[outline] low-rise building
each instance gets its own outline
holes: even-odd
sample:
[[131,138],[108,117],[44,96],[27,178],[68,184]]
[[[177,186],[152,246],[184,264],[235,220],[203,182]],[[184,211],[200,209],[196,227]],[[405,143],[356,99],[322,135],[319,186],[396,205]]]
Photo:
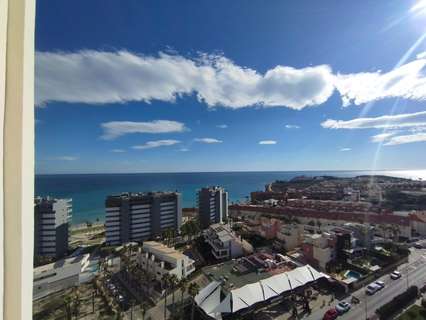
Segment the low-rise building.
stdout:
[[285,224],[287,225],[282,225],[282,226],[279,232],[277,232],[277,238],[282,244],[283,248],[287,251],[293,250],[294,249],[302,244],[303,238],[303,226],[294,224]]
[[324,270],[327,268],[328,263],[335,259],[335,242],[332,234],[324,232],[320,234],[305,235],[304,240],[302,247],[305,259],[310,263]]
[[251,245],[246,241],[237,236],[231,229],[229,225],[223,224],[213,224],[206,230],[203,233],[205,240],[211,247],[211,252],[216,259],[227,259],[239,257],[246,254],[252,253],[253,249]]
[[151,241],[147,241],[143,243],[142,251],[138,254],[138,262],[144,270],[147,270],[151,275],[155,276],[156,280],[161,281],[164,274],[176,275],[178,279],[185,278],[193,272],[195,271],[195,261],[182,253],[174,249],[157,242]]
[[387,212],[382,213],[363,211],[344,211],[334,210],[318,207],[313,208],[309,207],[280,206],[276,207],[272,207],[253,205],[231,205],[229,208],[230,212],[230,216],[244,220],[249,217],[264,215],[271,217],[282,218],[296,218],[300,224],[313,224],[320,225],[321,229],[330,226],[339,226],[343,227],[346,223],[350,222],[362,224],[380,225],[380,224],[392,226],[398,229],[398,235],[410,239],[412,236],[412,219],[408,216],[402,216]]
[[281,228],[281,224],[282,226],[281,220],[275,219],[274,218],[270,219],[265,217],[261,217],[260,220],[260,224],[258,228],[257,234],[262,237],[266,239],[273,239],[277,237],[277,233]]
[[89,259],[90,255],[88,254],[60,260],[56,262],[41,266],[34,269],[33,276],[33,300],[37,300],[55,292],[57,292],[90,281],[95,275],[98,269],[98,261],[92,261]]

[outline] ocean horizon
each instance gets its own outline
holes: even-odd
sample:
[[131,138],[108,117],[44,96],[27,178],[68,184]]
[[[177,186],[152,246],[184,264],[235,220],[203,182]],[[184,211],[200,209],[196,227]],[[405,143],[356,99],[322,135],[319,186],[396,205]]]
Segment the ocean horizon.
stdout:
[[73,208],[72,225],[88,222],[104,221],[105,209],[104,203],[107,196],[124,192],[173,191],[182,192],[182,207],[196,207],[196,191],[205,186],[218,185],[224,187],[229,193],[230,202],[243,201],[247,199],[252,191],[264,190],[265,185],[275,180],[288,180],[300,175],[311,176],[329,175],[339,177],[352,177],[362,175],[383,175],[414,179],[426,179],[426,169],[420,170],[321,170],[299,171],[249,171],[215,172],[126,173],[95,173],[73,174],[36,174],[35,179],[35,196],[50,196],[58,198],[71,198],[73,202]]

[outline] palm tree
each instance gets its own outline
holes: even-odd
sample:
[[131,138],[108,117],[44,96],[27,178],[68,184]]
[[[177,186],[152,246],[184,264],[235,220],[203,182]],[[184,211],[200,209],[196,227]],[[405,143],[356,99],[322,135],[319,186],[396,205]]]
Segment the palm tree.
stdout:
[[191,316],[191,320],[195,319],[194,318],[194,311],[195,301],[195,297],[198,293],[199,291],[199,287],[197,283],[194,282],[190,284],[188,288],[188,292],[192,299]]
[[145,318],[146,311],[147,307],[145,303],[142,303],[140,306],[142,316],[142,320],[146,319]]
[[321,230],[321,225],[322,225],[320,221],[318,219],[316,223],[319,229],[320,232]]
[[185,238],[188,234],[187,225],[187,223],[184,223],[181,227],[180,229],[181,235],[185,242]]
[[394,239],[394,241],[398,241],[399,240],[400,230],[398,227],[398,226],[392,224],[388,226],[388,229],[391,233]]
[[93,290],[91,295],[92,301],[92,313],[96,312],[95,311],[95,290]]
[[75,319],[78,319],[79,311],[81,304],[80,295],[78,289],[76,289],[74,294],[73,301],[73,306],[75,317]]
[[118,310],[115,314],[115,320],[119,320],[123,319],[122,311],[120,310]]
[[172,311],[174,311],[175,307],[175,289],[177,285],[179,280],[175,274],[172,274],[170,277],[169,282],[170,280],[170,285],[172,292]]
[[164,320],[166,320],[167,306],[167,298],[169,283],[170,279],[170,275],[166,273],[162,277],[162,282],[164,289]]
[[64,298],[64,305],[66,317],[67,320],[71,320],[72,318],[72,308],[71,306],[72,298],[68,295],[67,294]]
[[180,300],[181,309],[182,319],[183,317],[184,307],[183,302],[184,298],[184,294],[187,288],[188,284],[188,280],[186,278],[182,278],[179,282],[179,284],[178,285],[181,291],[181,302]]

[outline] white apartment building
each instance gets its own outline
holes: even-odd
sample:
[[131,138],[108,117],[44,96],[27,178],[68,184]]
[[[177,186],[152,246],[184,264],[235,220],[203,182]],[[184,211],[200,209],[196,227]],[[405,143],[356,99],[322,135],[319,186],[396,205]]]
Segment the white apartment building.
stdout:
[[280,230],[277,233],[277,239],[281,241],[282,244],[286,251],[289,251],[295,249],[295,248],[300,246],[303,240],[304,236],[304,230],[303,225],[289,224],[287,224],[282,226]]
[[329,240],[332,236],[328,233],[324,232],[320,234],[311,234],[313,235],[306,234],[304,238],[304,242],[312,245],[312,256],[318,263],[319,267],[325,271],[327,263],[335,259],[335,248],[329,245]]
[[137,259],[142,268],[146,270],[151,274],[160,282],[164,274],[172,274],[176,275],[178,279],[185,278],[193,272],[195,271],[195,261],[191,259],[187,256],[173,248],[168,247],[160,243],[152,241],[145,241],[143,244],[142,250],[139,254]]
[[93,261],[89,260],[90,255],[88,254],[65,259],[35,268],[33,272],[33,300],[37,300],[55,292],[57,292],[80,284],[91,280],[95,275],[98,269],[98,261]]
[[208,229],[203,232],[204,237],[206,242],[210,245],[213,256],[217,259],[225,259],[236,258],[241,256],[245,254],[249,254],[253,252],[252,246],[246,241],[239,238],[231,229],[229,225],[221,224],[212,224]]

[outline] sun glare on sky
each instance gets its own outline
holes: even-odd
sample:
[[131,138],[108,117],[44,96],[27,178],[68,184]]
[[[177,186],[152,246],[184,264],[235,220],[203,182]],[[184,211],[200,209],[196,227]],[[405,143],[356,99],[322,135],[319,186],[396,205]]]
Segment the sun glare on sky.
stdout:
[[411,7],[410,11],[416,14],[426,14],[426,0],[419,0]]

